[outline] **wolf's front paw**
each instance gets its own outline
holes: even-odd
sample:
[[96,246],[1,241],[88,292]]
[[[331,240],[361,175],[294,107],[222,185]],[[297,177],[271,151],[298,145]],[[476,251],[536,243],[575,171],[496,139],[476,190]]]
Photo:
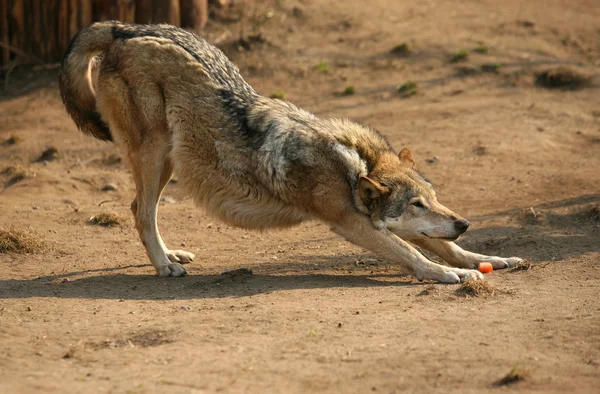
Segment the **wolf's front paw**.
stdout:
[[167,256],[171,262],[185,264],[190,263],[194,260],[195,256],[193,253],[188,252],[181,250],[172,250],[167,252]]
[[480,272],[475,270],[461,269],[455,268],[457,269],[448,269],[445,273],[444,277],[439,282],[453,284],[458,283],[462,283],[471,280],[483,280],[483,276]]
[[505,259],[506,264],[506,268],[510,268],[515,266],[520,263],[524,262],[524,259],[522,259],[518,257],[511,257]]
[[516,257],[504,258],[500,257],[497,257],[493,256],[495,257],[490,257],[490,259],[488,262],[492,264],[494,270],[509,268],[513,267],[524,260],[520,258]]
[[167,276],[176,277],[183,276],[187,275],[187,271],[185,267],[184,267],[179,263],[171,263],[161,267],[158,271],[158,276]]

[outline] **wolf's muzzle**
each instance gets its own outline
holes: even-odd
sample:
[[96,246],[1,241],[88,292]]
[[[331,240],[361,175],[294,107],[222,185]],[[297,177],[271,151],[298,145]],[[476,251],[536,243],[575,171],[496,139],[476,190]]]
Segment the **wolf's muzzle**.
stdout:
[[470,223],[466,220],[462,219],[464,220],[457,220],[454,222],[455,228],[460,234],[464,233],[468,228],[470,225]]

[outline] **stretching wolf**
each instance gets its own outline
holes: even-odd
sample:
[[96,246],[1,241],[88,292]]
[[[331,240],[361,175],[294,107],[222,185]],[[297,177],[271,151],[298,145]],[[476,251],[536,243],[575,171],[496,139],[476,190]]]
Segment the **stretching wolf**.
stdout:
[[[131,205],[139,235],[158,276],[182,276],[187,272],[182,264],[193,260],[194,255],[185,251],[167,249],[157,229],[157,202],[174,171],[197,204],[229,224],[245,228],[262,229],[293,226],[305,220],[317,219],[329,224],[334,232],[392,262],[402,265],[418,278],[450,283],[483,278],[475,268],[482,262],[489,262],[497,269],[508,267],[520,261],[517,257],[505,258],[471,253],[452,243],[470,226],[468,222],[439,203],[431,184],[415,170],[412,152],[405,148],[397,155],[386,139],[368,127],[344,119],[320,119],[290,103],[261,96],[242,78],[238,70],[221,51],[194,34],[168,25],[134,25],[111,21],[96,23],[80,31],[72,41],[62,62],[59,77],[60,91],[67,110],[80,130],[102,140],[114,141],[131,164],[136,186],[136,196]],[[452,267],[431,262],[410,244],[417,245],[438,255]]]

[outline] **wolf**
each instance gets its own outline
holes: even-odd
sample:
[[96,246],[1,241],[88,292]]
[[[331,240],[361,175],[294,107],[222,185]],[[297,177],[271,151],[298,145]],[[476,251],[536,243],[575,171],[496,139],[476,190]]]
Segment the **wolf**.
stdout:
[[[93,24],[81,30],[72,40],[60,66],[59,87],[66,110],[81,131],[102,140],[115,142],[130,164],[136,187],[136,195],[131,205],[137,231],[158,276],[182,276],[188,272],[183,265],[195,259],[192,253],[167,248],[160,235],[157,224],[157,205],[162,192],[174,173],[197,204],[226,223],[248,229],[284,228],[315,219],[327,223],[335,233],[393,263],[399,264],[419,279],[453,284],[483,277],[476,269],[479,263],[490,262],[496,270],[514,265],[521,259],[487,256],[466,251],[453,243],[469,226],[469,222],[438,202],[433,186],[416,169],[412,152],[406,148],[397,153],[383,136],[371,128],[346,119],[322,119],[286,101],[261,96],[242,77],[239,71],[220,50],[195,34],[167,25],[138,25],[110,21]],[[448,264],[439,264],[425,257],[417,248],[431,251]]]

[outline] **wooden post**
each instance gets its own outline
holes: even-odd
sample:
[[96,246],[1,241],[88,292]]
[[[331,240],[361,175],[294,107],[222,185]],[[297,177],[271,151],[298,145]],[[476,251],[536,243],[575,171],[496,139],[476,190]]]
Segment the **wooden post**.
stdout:
[[131,23],[135,22],[135,14],[136,4],[135,0],[118,0],[118,20],[124,22]]
[[80,10],[79,5],[79,0],[68,0],[69,4],[68,5],[68,14],[69,12],[68,21],[69,19],[68,34],[70,40],[79,30],[82,26],[80,21],[79,14]]
[[135,22],[141,24],[148,24],[152,23],[152,6],[153,0],[136,0],[135,9]]
[[93,17],[94,21],[114,20],[118,18],[119,14],[117,0],[96,0],[93,2]]
[[154,0],[153,2],[152,23],[168,23],[175,26],[180,26],[181,24],[179,0]]
[[87,26],[92,23],[92,3],[88,0],[68,0],[69,4],[69,40],[81,29]]
[[59,0],[58,9],[57,32],[57,49],[56,47],[57,55],[55,59],[60,58],[65,51],[70,39],[69,32],[69,0]]
[[80,26],[83,27],[90,25],[93,21],[93,15],[92,2],[88,0],[79,0],[80,16]]
[[9,23],[10,35],[10,45],[16,48],[26,52],[30,49],[26,43],[25,39],[27,35],[26,32],[31,30],[31,25],[26,31],[25,26],[25,21],[24,0],[12,0],[12,7],[10,11]]
[[[0,32],[1,34],[0,39],[5,45],[10,45],[9,25],[8,20],[8,0],[0,0]],[[0,62],[0,66],[4,66],[8,64],[10,60],[10,51],[8,47],[4,46],[0,49],[1,53]]]
[[206,25],[208,17],[208,3],[228,4],[229,0],[0,0],[0,42],[5,43],[0,48],[0,65],[5,66],[15,57],[26,62],[33,60],[37,62],[44,61],[50,62],[59,61],[73,36],[82,28],[97,20],[116,19],[126,22],[149,23],[167,23],[199,31]]
[[29,37],[29,45],[26,46],[25,52],[35,54],[43,59],[43,52],[40,47],[42,38],[41,37],[41,12],[42,14],[41,0],[32,0],[26,9],[25,18],[30,17],[31,18],[26,24],[26,31],[21,32],[25,37]]
[[196,32],[200,31],[206,24],[208,19],[208,0],[180,0],[181,10],[181,27],[191,29]]
[[60,3],[63,0],[45,0],[40,2],[39,7],[40,5],[39,34],[39,40],[38,45],[40,58],[46,62],[52,62],[61,57],[62,54],[59,48],[60,43],[59,30],[61,21],[60,8]]

